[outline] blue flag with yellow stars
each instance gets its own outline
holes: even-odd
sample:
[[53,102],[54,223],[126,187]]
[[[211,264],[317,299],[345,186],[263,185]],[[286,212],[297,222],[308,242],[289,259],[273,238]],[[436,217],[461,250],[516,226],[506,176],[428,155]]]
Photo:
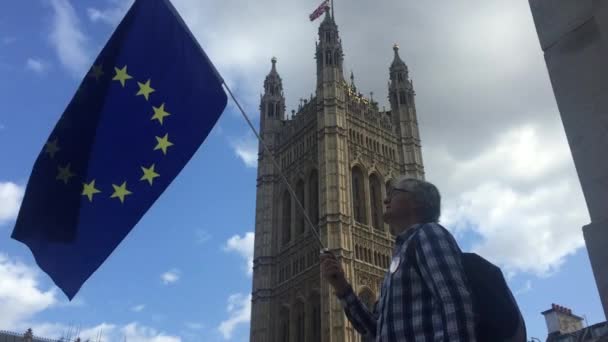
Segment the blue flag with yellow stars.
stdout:
[[226,106],[227,98],[222,86],[223,81],[169,0],[136,0],[99,55],[50,135],[34,165],[12,236],[30,248],[38,264],[71,300],[84,283],[116,248],[182,169],[205,139]]

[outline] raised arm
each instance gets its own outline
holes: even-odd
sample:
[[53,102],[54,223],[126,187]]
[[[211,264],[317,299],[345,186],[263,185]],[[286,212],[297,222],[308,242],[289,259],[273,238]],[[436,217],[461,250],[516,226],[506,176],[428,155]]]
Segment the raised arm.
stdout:
[[321,272],[324,278],[331,284],[345,311],[347,317],[357,331],[361,334],[368,337],[376,337],[376,326],[377,316],[375,312],[376,304],[374,307],[374,312],[370,312],[367,307],[363,304],[353,291],[352,287],[347,281],[339,261],[332,253],[322,253],[320,257],[321,267]]

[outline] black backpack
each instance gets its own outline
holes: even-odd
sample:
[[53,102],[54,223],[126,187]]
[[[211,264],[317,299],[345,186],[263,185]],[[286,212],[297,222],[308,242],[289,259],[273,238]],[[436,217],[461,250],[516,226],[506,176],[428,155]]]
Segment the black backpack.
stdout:
[[[474,253],[462,253],[462,263],[472,295],[474,309],[476,317],[476,335],[477,341],[484,342],[489,341],[504,342],[527,342],[525,323],[517,304],[499,268],[482,257]],[[408,244],[408,259],[414,260],[413,264],[419,275],[420,273],[414,253],[414,249],[409,246],[417,240],[412,239],[412,243]]]

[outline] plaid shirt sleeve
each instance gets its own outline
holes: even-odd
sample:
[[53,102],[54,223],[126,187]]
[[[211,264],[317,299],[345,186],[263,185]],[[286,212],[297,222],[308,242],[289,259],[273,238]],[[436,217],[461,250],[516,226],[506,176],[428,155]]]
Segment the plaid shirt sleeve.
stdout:
[[376,314],[377,302],[375,303],[373,312],[370,312],[368,309],[355,294],[351,286],[349,286],[348,290],[342,297],[338,297],[343,307],[347,317],[355,329],[363,336],[374,338],[376,335],[376,324],[378,315]]
[[475,341],[475,329],[472,299],[462,264],[461,252],[454,238],[447,230],[436,224],[430,224],[418,233],[418,242],[415,246],[416,256],[422,280],[437,299],[441,308],[443,330],[447,335],[446,341]]

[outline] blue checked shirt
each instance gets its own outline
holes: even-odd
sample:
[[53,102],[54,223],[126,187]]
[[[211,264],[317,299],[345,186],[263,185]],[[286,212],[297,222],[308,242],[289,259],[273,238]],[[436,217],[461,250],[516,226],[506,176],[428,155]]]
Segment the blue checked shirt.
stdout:
[[[434,342],[445,341],[476,342],[473,306],[471,296],[461,261],[461,252],[453,236],[444,228],[436,223],[415,224],[396,238],[391,265],[384,279],[379,300],[375,303],[373,312],[369,311],[350,288],[340,299],[347,316],[356,330],[366,337],[366,341],[388,342],[397,341]],[[407,252],[407,248],[411,243],[416,253]],[[414,256],[416,260],[408,260],[407,254]]]

